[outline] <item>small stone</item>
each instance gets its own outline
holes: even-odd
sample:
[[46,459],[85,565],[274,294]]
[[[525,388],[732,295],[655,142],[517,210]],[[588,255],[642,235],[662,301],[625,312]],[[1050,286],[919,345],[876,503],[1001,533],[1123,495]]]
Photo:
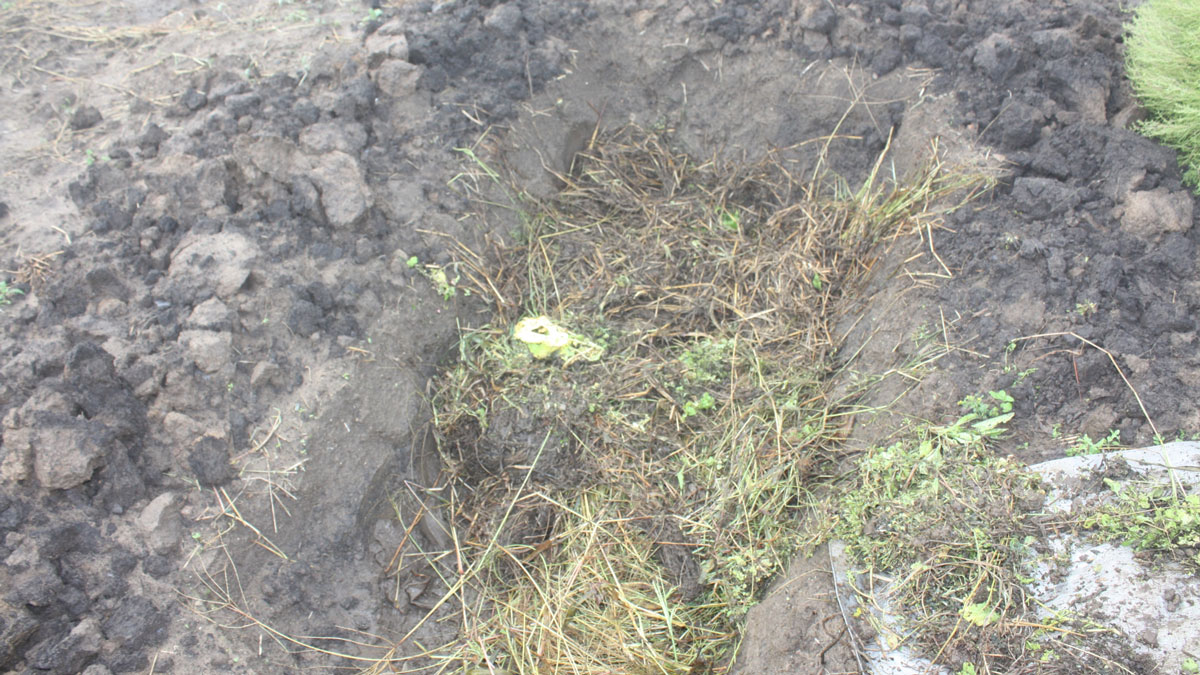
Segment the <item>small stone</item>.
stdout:
[[296,147],[290,140],[276,136],[264,136],[255,138],[240,137],[234,142],[233,155],[245,172],[250,168],[256,169],[280,182],[288,182],[294,172],[293,161]]
[[125,302],[115,298],[106,298],[99,301],[96,311],[99,316],[107,318],[117,318],[125,315],[127,310],[127,306]]
[[137,525],[144,533],[148,534],[158,529],[166,518],[178,513],[179,508],[177,496],[172,492],[164,492],[153,499],[143,508],[137,519]]
[[893,71],[902,62],[902,54],[898,48],[894,46],[888,46],[883,49],[872,59],[871,66],[872,71],[878,76],[883,76]]
[[257,110],[262,105],[262,99],[260,95],[251,91],[250,93],[233,95],[226,98],[225,103],[226,107],[233,118],[239,118],[249,114]]
[[974,65],[996,82],[1001,82],[1016,71],[1020,62],[1020,54],[1013,42],[1008,36],[1001,33],[994,33],[983,40],[976,46],[976,50],[973,60]]
[[[39,482],[45,489],[68,489],[82,484],[90,480],[95,470],[103,465],[108,444],[113,442],[103,425],[73,420],[64,424],[32,429],[29,440],[34,455],[33,470]],[[6,444],[10,435],[6,434]]]
[[300,298],[294,301],[286,320],[286,324],[290,330],[299,336],[307,338],[319,334],[324,316],[321,310],[314,304],[308,300]]
[[173,492],[166,492],[152,499],[138,516],[136,523],[140,530],[145,534],[147,546],[156,554],[165,554],[178,544],[182,536],[182,525],[179,518],[181,502]]
[[372,66],[376,66],[386,60],[393,59],[407,62],[409,55],[409,47],[402,22],[398,20],[394,20],[385,24],[366,39],[365,46],[367,50],[369,62]]
[[169,558],[164,555],[153,554],[147,556],[142,562],[142,570],[154,579],[161,579],[169,575],[173,568]]
[[9,430],[5,435],[2,448],[5,453],[0,461],[0,479],[7,483],[13,483],[27,481],[33,474],[33,448],[30,440],[33,433],[32,429]]
[[308,154],[319,155],[334,151],[339,151],[352,155],[357,155],[365,147],[367,140],[367,134],[365,128],[359,123],[340,120],[336,122],[319,122],[304,129],[301,133],[299,139],[301,148]]
[[35,669],[66,673],[80,672],[84,663],[94,657],[99,651],[103,639],[98,622],[91,617],[80,622],[63,638],[47,648],[36,650],[29,662]]
[[1173,589],[1166,589],[1163,594],[1163,598],[1168,612],[1173,612],[1177,611],[1181,604],[1181,599],[1177,592]]
[[163,416],[162,427],[172,441],[178,446],[185,446],[190,445],[205,432],[204,426],[192,418],[179,412],[172,411]]
[[25,608],[10,607],[5,609],[0,619],[0,658],[18,651],[27,646],[27,642],[35,633],[41,623]]
[[932,14],[928,8],[922,4],[911,3],[907,3],[900,9],[901,21],[905,24],[919,26],[923,26],[932,19]]
[[805,31],[812,31],[824,35],[829,35],[837,25],[837,14],[826,2],[809,0],[801,10],[798,23]]
[[155,156],[161,143],[169,139],[170,135],[165,132],[160,126],[154,123],[150,123],[143,134],[137,138],[137,142],[140,149],[149,156]]
[[1081,199],[1078,190],[1058,180],[1038,177],[1021,177],[1014,181],[1012,195],[1023,212],[1033,218],[1040,219],[1060,214],[1073,208]]
[[320,192],[320,200],[330,224],[335,227],[348,227],[357,223],[366,213],[371,204],[370,194],[357,161],[346,153],[334,151],[313,159],[313,164],[310,176]]
[[146,598],[139,596],[126,598],[118,609],[102,623],[103,630],[108,639],[121,644],[132,641],[143,642],[150,634],[164,629],[166,624],[163,614]]
[[218,297],[227,298],[235,294],[243,286],[250,274],[250,269],[259,251],[252,241],[243,235],[232,232],[219,233],[187,237],[173,252],[168,274],[173,279],[188,286],[207,287],[215,290]]

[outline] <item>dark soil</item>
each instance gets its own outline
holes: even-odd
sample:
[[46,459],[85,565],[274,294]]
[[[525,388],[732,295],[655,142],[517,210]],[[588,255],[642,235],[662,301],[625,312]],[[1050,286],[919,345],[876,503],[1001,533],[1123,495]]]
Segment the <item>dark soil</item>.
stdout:
[[[1194,204],[1170,152],[1126,129],[1141,114],[1121,73],[1121,7],[1112,2],[899,2],[616,0],[599,2],[427,1],[356,11],[336,41],[314,46],[307,60],[268,74],[242,43],[207,42],[204,65],[192,71],[135,70],[122,87],[83,86],[139,47],[167,50],[184,29],[91,41],[53,35],[54,16],[0,9],[6,40],[20,41],[26,55],[0,65],[11,164],[0,181],[1,267],[19,294],[0,310],[0,588],[0,670],[16,672],[289,672],[306,665],[361,667],[364,662],[317,653],[278,635],[322,636],[305,644],[361,658],[379,658],[427,614],[447,618],[436,567],[409,552],[449,548],[435,514],[408,528],[426,506],[412,486],[433,487],[439,469],[427,434],[426,382],[452,355],[458,326],[485,323],[488,309],[461,295],[445,300],[408,261],[444,265],[459,244],[481,251],[516,225],[503,211],[478,219],[460,187],[464,146],[504,167],[530,193],[549,195],[597,127],[636,122],[665,131],[694,156],[755,157],[779,147],[800,172],[814,169],[823,143],[804,143],[836,132],[825,167],[857,186],[892,137],[888,176],[918,165],[937,136],[948,159],[996,172],[998,187],[920,242],[901,242],[881,256],[858,311],[839,325],[844,373],[878,374],[916,359],[931,342],[949,346],[918,383],[886,378],[873,404],[905,394],[894,410],[933,419],[956,415],[961,397],[997,388],[1014,395],[1017,416],[1003,449],[1031,462],[1063,454],[1059,433],[1102,436],[1114,428],[1128,445],[1200,431],[1192,390],[1200,381]],[[858,664],[832,615],[831,581],[816,568],[797,570],[751,615],[739,673],[856,672]],[[454,623],[430,621],[395,649],[402,656],[454,638]],[[124,20],[136,24],[181,16],[183,3],[143,3]],[[861,416],[860,443],[886,434],[886,420]],[[77,167],[27,149],[39,144],[78,160]],[[248,630],[209,626],[197,611]],[[210,613],[228,603],[244,614]]]

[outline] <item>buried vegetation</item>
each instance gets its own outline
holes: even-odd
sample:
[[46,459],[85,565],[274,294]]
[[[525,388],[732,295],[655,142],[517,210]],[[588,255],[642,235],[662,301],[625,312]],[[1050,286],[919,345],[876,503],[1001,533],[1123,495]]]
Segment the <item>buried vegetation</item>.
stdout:
[[937,222],[940,207],[957,206],[987,182],[981,177],[944,173],[933,163],[908,187],[885,186],[872,180],[853,193],[794,174],[776,157],[750,166],[695,161],[671,148],[668,139],[628,127],[597,142],[554,203],[538,205],[519,244],[505,247],[489,260],[468,255],[459,264],[464,282],[495,304],[495,325],[463,332],[459,363],[440,379],[434,402],[440,450],[449,469],[436,494],[448,509],[461,577],[445,600],[461,606],[464,638],[444,657],[444,666],[471,672],[608,673],[683,673],[727,670],[738,645],[740,620],[801,541],[798,519],[811,503],[811,490],[832,479],[854,402],[826,397],[834,347],[826,323],[868,269],[875,244]]

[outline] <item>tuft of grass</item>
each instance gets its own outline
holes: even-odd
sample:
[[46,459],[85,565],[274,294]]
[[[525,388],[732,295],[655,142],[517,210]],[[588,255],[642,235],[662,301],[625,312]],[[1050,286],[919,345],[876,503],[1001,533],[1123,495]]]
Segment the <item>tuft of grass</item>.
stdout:
[[1149,0],[1138,8],[1129,28],[1125,43],[1127,47],[1126,69],[1134,90],[1149,114],[1149,118],[1136,126],[1138,131],[1178,151],[1185,182],[1200,189],[1200,4],[1192,0]]

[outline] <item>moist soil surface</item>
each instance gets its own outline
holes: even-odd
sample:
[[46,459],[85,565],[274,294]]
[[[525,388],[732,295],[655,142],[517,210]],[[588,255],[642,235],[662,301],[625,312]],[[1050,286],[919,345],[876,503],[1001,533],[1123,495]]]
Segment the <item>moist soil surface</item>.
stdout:
[[[842,377],[882,375],[924,360],[923,378],[883,377],[863,405],[888,406],[888,413],[858,415],[848,444],[863,448],[888,436],[898,415],[947,420],[965,395],[1003,389],[1014,397],[1014,418],[998,449],[1030,464],[1064,455],[1064,436],[1108,437],[1136,446],[1200,431],[1193,395],[1199,376],[1194,196],[1182,185],[1174,154],[1128,129],[1142,114],[1122,73],[1122,6],[1114,2],[732,0],[341,2],[35,2],[0,3],[0,67],[0,270],[12,293],[0,311],[0,670],[15,672],[292,672],[309,667],[361,668],[456,639],[455,617],[433,565],[397,565],[402,549],[454,550],[415,487],[434,485],[441,467],[429,423],[430,380],[453,360],[460,329],[489,322],[490,307],[454,289],[455,256],[505,242],[520,225],[509,210],[482,208],[464,183],[479,180],[478,156],[528,194],[549,199],[598,131],[633,123],[662,132],[689,155],[753,160],[777,150],[801,173],[824,169],[858,186],[886,148],[885,175],[903,179],[937,150],[945,162],[993,174],[996,188],[927,231],[880,250],[865,288],[833,327]],[[737,662],[713,667],[745,673],[858,672],[859,664],[838,612],[828,568],[818,556],[799,560],[751,616]],[[1129,662],[1131,672],[1157,673],[1156,664]]]

